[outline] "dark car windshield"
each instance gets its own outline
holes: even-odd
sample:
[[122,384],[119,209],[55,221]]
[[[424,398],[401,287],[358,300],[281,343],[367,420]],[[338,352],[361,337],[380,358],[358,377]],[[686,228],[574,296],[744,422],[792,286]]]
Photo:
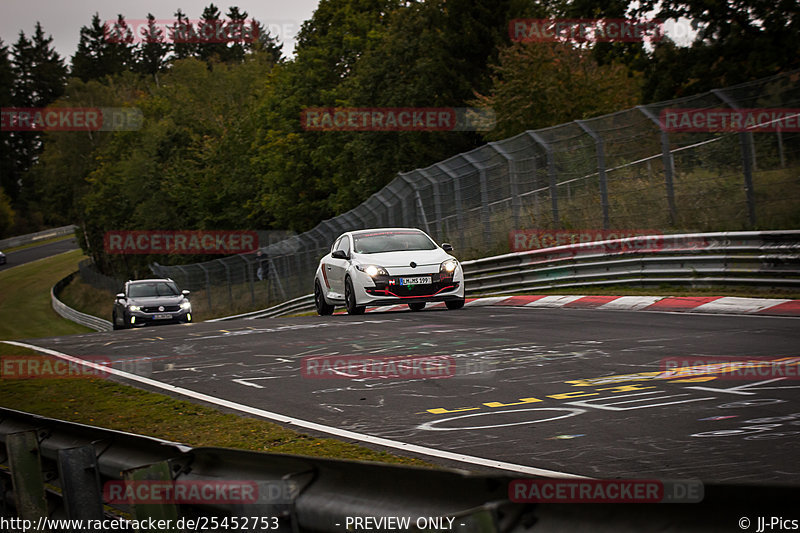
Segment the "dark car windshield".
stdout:
[[132,298],[167,296],[176,296],[180,294],[174,283],[166,282],[148,282],[146,283],[138,283],[129,285],[129,292],[128,296]]
[[414,231],[397,231],[395,232],[374,232],[358,234],[353,235],[354,243],[354,252],[362,254],[366,254],[399,251],[414,250],[433,250],[437,247],[435,243],[423,233]]

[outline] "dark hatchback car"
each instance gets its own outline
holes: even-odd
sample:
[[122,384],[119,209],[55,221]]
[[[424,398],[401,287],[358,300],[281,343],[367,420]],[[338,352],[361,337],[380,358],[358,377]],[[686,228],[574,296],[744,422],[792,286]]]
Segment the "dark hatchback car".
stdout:
[[188,323],[192,321],[191,305],[187,297],[190,292],[186,290],[180,291],[174,281],[170,279],[145,279],[125,282],[124,292],[117,294],[112,314],[112,322],[114,330],[157,324],[165,324]]
[[6,256],[5,255],[1,250],[0,252],[0,265],[5,264],[6,264],[7,260]]

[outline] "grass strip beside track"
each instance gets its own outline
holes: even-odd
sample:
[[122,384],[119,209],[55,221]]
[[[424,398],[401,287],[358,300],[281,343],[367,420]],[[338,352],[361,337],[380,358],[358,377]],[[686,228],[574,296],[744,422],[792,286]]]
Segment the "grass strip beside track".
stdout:
[[[383,462],[422,466],[433,466],[421,460],[400,456],[333,439],[318,438],[296,432],[267,421],[224,413],[215,409],[117,383],[109,379],[70,377],[31,379],[6,379],[0,376],[0,406],[69,421],[152,436],[193,446],[217,446],[269,452]],[[59,317],[50,306],[49,291],[53,284],[75,270],[83,255],[78,250],[55,256],[0,273],[0,339],[16,339],[84,333],[87,329]],[[0,356],[44,357],[34,352],[0,342]]]
[[58,281],[76,270],[78,263],[83,257],[81,250],[75,250],[37,261],[0,272],[0,339],[34,338],[65,335],[93,331],[89,329],[62,318],[53,311],[50,299],[50,289]]

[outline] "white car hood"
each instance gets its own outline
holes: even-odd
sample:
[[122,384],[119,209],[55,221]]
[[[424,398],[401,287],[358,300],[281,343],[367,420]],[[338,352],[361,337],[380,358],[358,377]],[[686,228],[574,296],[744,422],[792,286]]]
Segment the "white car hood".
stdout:
[[354,253],[352,258],[365,265],[371,264],[387,268],[408,267],[413,260],[418,266],[429,265],[439,265],[444,261],[453,257],[439,247],[433,250],[409,250],[366,254],[362,254]]

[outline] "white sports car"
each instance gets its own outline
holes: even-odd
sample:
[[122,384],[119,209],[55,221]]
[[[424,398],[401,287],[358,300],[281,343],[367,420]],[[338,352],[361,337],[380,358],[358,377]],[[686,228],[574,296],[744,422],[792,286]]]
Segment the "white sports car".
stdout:
[[460,309],[465,303],[464,274],[459,262],[446,252],[452,251],[452,246],[444,242],[440,248],[425,232],[412,228],[388,228],[355,231],[342,234],[331,247],[331,251],[321,259],[315,275],[314,292],[317,312],[321,315],[330,315],[336,306],[344,305],[349,314],[363,314],[367,306],[406,304],[414,311],[422,310],[428,302],[444,302],[449,309]]

